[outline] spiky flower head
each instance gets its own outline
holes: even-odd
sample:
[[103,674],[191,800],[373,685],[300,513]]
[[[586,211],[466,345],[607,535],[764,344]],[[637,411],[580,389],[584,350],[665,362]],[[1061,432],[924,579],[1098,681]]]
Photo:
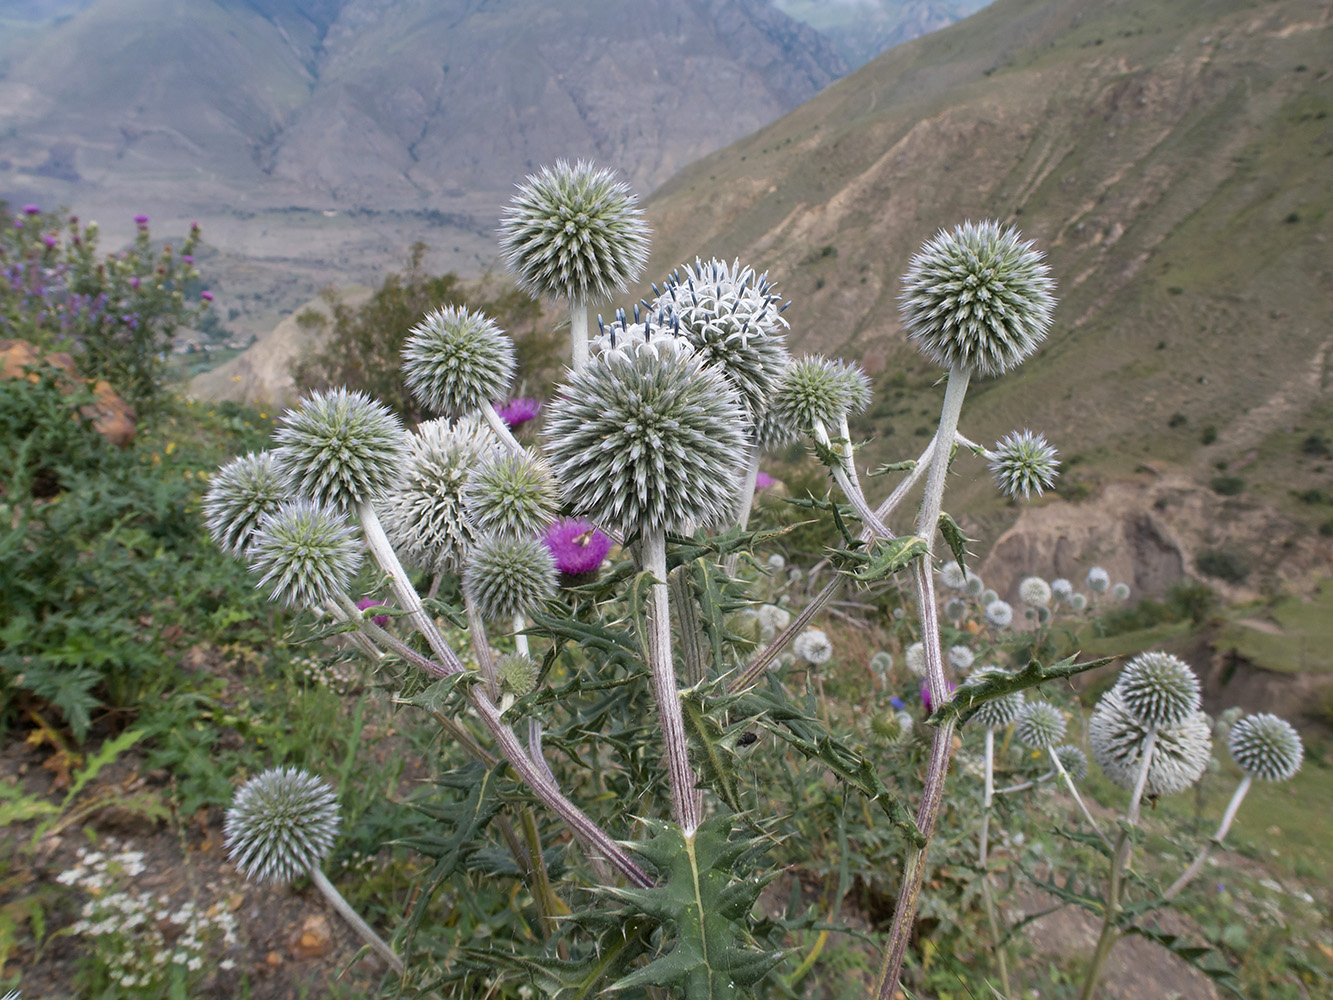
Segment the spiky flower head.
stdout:
[[297,768],[276,768],[267,770],[244,783],[237,791],[225,818],[224,841],[230,860],[246,877],[262,883],[278,885],[288,883],[318,868],[331,850],[339,825],[339,814],[334,791],[322,780]]
[[946,654],[949,665],[959,671],[965,671],[971,668],[975,659],[975,655],[970,648],[962,645],[953,645],[948,649]]
[[1065,578],[1058,578],[1050,582],[1053,598],[1058,601],[1064,602],[1068,602],[1073,594],[1073,587],[1071,582]]
[[1119,601],[1126,601],[1130,595],[1130,588],[1128,584],[1122,582],[1118,582],[1113,585],[1111,591],[1113,598]]
[[983,609],[990,604],[999,599],[998,593],[993,588],[985,588],[981,593],[978,600]]
[[959,597],[951,597],[946,603],[944,609],[944,613],[947,618],[956,623],[962,620],[967,615],[968,609],[968,603]]
[[482,533],[530,536],[540,533],[555,519],[559,511],[560,497],[559,487],[547,463],[525,450],[519,453],[503,452],[494,456],[475,470],[464,489],[464,501],[467,513]]
[[[1025,699],[1022,692],[1016,692],[992,698],[982,703],[971,718],[984,728],[999,729],[1004,728],[1011,724],[1024,709]],[[1008,671],[996,666],[981,667],[966,683],[974,685],[1010,676]],[[961,696],[966,694],[968,685],[965,685]]]
[[840,362],[817,356],[807,356],[790,363],[785,370],[772,404],[779,420],[805,431],[812,429],[818,422],[826,428],[836,427],[846,415],[852,404],[847,373]]
[[485,619],[507,621],[520,614],[526,615],[554,596],[556,589],[556,575],[555,564],[549,549],[538,539],[507,536],[489,536],[480,540],[467,557],[462,580],[464,593]]
[[1094,566],[1089,569],[1086,578],[1086,583],[1089,589],[1097,593],[1105,592],[1110,587],[1110,580],[1109,575],[1105,569],[1099,566]]
[[811,628],[800,634],[793,642],[792,649],[796,656],[805,662],[812,665],[819,665],[826,662],[832,657],[833,647],[825,632],[819,629]]
[[950,589],[961,590],[965,588],[967,580],[966,573],[957,561],[951,561],[944,564],[940,571],[941,583]]
[[870,657],[869,667],[872,672],[878,674],[886,674],[891,671],[894,665],[894,660],[893,655],[885,651],[878,651]]
[[[1112,781],[1126,789],[1134,789],[1149,727],[1128,709],[1118,685],[1104,694],[1089,718],[1087,735],[1093,758]],[[1194,784],[1207,768],[1212,746],[1210,729],[1202,712],[1195,712],[1178,725],[1158,729],[1146,784],[1147,795],[1158,796],[1178,793]]]
[[926,657],[924,644],[919,641],[908,646],[904,654],[906,666],[911,673],[919,677],[924,676],[927,669]]
[[479,533],[465,509],[464,490],[473,469],[499,454],[500,446],[491,431],[475,415],[452,423],[444,418],[423,422],[408,438],[408,455],[402,473],[380,512],[384,530],[401,559],[430,573],[457,572]]
[[782,319],[779,298],[765,275],[756,276],[751,268],[714,259],[706,263],[697,258],[694,264],[683,266],[672,273],[650,307],[703,357],[706,363],[718,367],[734,385],[750,418],[764,411],[790,359],[785,342],[786,321]]
[[1300,768],[1303,758],[1303,746],[1300,736],[1288,722],[1270,713],[1257,713],[1243,717],[1232,725],[1228,738],[1230,752],[1237,765],[1249,774],[1266,781],[1284,781],[1290,779]]
[[605,300],[638,279],[648,255],[650,233],[634,194],[612,172],[581,160],[573,166],[561,159],[552,167],[544,166],[521,185],[500,222],[500,250],[522,288],[534,297],[562,298],[581,303]]
[[946,369],[957,368],[995,377],[1020,364],[1045,339],[1054,306],[1053,285],[1042,255],[1013,228],[1004,230],[993,220],[975,224],[968,221],[950,233],[942,230],[913,257],[902,280],[901,315],[907,331],[923,354]]
[[1065,736],[1068,727],[1063,713],[1051,703],[1043,700],[1025,703],[1017,719],[1016,736],[1022,744],[1035,749],[1044,749],[1057,745]]
[[993,626],[997,628],[1005,628],[1011,624],[1013,617],[1013,609],[1010,604],[1002,600],[997,599],[986,604],[984,613],[986,620]]
[[687,525],[714,526],[733,515],[747,457],[744,414],[738,397],[724,377],[693,353],[646,346],[630,354],[610,353],[572,374],[548,409],[545,446],[574,514],[622,531],[683,530]]
[[339,510],[329,505],[302,498],[283,503],[261,519],[246,554],[251,571],[260,578],[257,586],[261,589],[272,586],[270,600],[295,608],[317,608],[338,595],[346,594],[362,558],[363,549],[356,530]]
[[871,731],[878,740],[888,745],[895,745],[903,743],[911,734],[913,726],[912,716],[907,711],[893,711],[885,710],[874,715],[871,720]]
[[1034,607],[1045,607],[1052,598],[1052,589],[1046,581],[1040,577],[1033,576],[1026,578],[1019,583],[1019,597],[1024,603]]
[[243,556],[260,519],[292,495],[292,486],[279,471],[272,451],[264,451],[234,458],[213,475],[202,505],[207,529],[217,545],[225,552],[238,558]]
[[452,417],[464,416],[506,396],[514,374],[515,354],[513,343],[483,312],[469,310],[466,306],[447,306],[430,313],[411,331],[402,352],[405,383],[419,404],[430,411]]
[[1088,757],[1081,748],[1070,744],[1063,744],[1051,748],[1051,752],[1058,760],[1073,782],[1077,783],[1085,779],[1088,772]]
[[521,654],[508,654],[500,658],[496,665],[496,673],[502,691],[516,698],[521,698],[535,690],[539,674],[539,665],[529,656]]
[[1152,651],[1141,654],[1132,659],[1120,676],[1117,685],[1126,708],[1148,726],[1171,726],[1178,725],[1199,709],[1201,693],[1199,680],[1191,667],[1179,658],[1165,652]]
[[388,494],[398,475],[408,446],[402,422],[387,407],[362,392],[338,388],[305,396],[296,410],[288,410],[279,422],[274,453],[279,472],[290,478],[297,493],[323,503],[352,508],[364,502],[378,502]]
[[753,424],[750,431],[752,439],[761,452],[769,452],[778,451],[796,443],[800,438],[800,430],[787,422],[775,406],[770,405],[762,410]]
[[966,573],[966,578],[964,586],[964,592],[967,597],[976,599],[986,590],[983,578],[969,570]]
[[784,630],[790,625],[791,619],[790,612],[785,608],[775,604],[762,604],[757,610],[761,631],[761,637],[767,642],[779,632]]
[[558,572],[565,577],[579,578],[586,577],[598,570],[611,548],[611,539],[589,521],[581,519],[563,519],[551,525],[542,536],[544,543],[551,552]]
[[1033,492],[1040,497],[1044,489],[1050,487],[1057,476],[1059,464],[1056,449],[1047,442],[1043,435],[1026,430],[1012,432],[995,444],[995,449],[987,453],[987,461],[998,489],[1006,496],[1015,498],[1020,495],[1027,501]]
[[866,410],[872,401],[872,384],[870,378],[856,363],[835,359],[835,363],[838,367],[838,372],[845,394],[848,412],[860,413]]

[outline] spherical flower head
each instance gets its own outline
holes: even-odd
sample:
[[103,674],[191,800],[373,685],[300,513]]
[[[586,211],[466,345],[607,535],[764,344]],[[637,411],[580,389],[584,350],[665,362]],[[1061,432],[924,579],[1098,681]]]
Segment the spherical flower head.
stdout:
[[789,447],[799,441],[801,434],[800,429],[787,422],[777,408],[771,404],[763,409],[753,423],[750,433],[755,446],[763,453],[779,451]]
[[1120,676],[1117,685],[1126,708],[1148,726],[1177,726],[1199,709],[1201,694],[1200,683],[1192,668],[1179,658],[1160,651],[1149,651],[1132,659]]
[[558,572],[566,577],[579,578],[588,577],[599,569],[611,547],[611,539],[589,521],[581,519],[563,519],[551,525],[542,536],[543,541],[552,554]]
[[971,649],[961,645],[950,646],[947,652],[947,659],[950,666],[959,671],[966,671],[972,667],[975,657]]
[[907,668],[914,675],[920,677],[925,676],[927,668],[924,644],[919,641],[908,646],[904,655]]
[[497,413],[500,417],[511,430],[515,430],[534,420],[540,412],[541,404],[536,399],[527,397],[520,397],[511,400],[496,408]]
[[539,666],[531,657],[520,654],[510,654],[501,657],[496,664],[496,673],[502,691],[516,698],[521,698],[535,690],[539,674]]
[[885,651],[877,651],[870,659],[869,664],[870,670],[874,673],[883,675],[888,673],[892,670],[894,663],[893,655]]
[[641,349],[631,355],[611,353],[572,374],[548,409],[545,448],[574,514],[623,532],[680,531],[689,526],[713,526],[733,517],[747,459],[744,415],[737,395],[720,373],[705,366],[693,352]]
[[1288,722],[1270,713],[1258,713],[1246,716],[1233,724],[1228,737],[1228,745],[1233,759],[1246,773],[1267,781],[1284,781],[1290,779],[1300,768],[1303,758],[1303,746],[1300,736]]
[[386,534],[401,559],[430,573],[459,571],[468,550],[473,546],[479,533],[465,510],[464,491],[472,470],[498,454],[500,447],[490,429],[475,416],[454,423],[441,419],[423,422],[408,439],[408,452],[401,476],[386,501],[381,516]]
[[638,279],[648,255],[650,233],[634,195],[612,172],[582,161],[573,166],[560,159],[554,167],[543,167],[520,187],[501,220],[499,249],[521,286],[534,297],[562,298],[581,303],[605,300]]
[[758,616],[761,629],[761,636],[766,642],[788,627],[791,621],[790,612],[784,608],[773,604],[763,604],[758,609]]
[[751,420],[766,408],[790,359],[785,342],[786,321],[782,319],[779,298],[764,274],[756,276],[751,268],[714,259],[706,263],[697,258],[694,264],[679,267],[666,281],[663,291],[650,303],[650,310],[662,318],[702,356],[707,364],[718,367],[733,384]]
[[1088,570],[1086,578],[1086,583],[1090,590],[1096,593],[1101,593],[1106,591],[1110,585],[1110,580],[1109,575],[1105,569],[1099,566],[1094,566]]
[[966,573],[957,561],[951,561],[944,564],[940,571],[942,584],[950,589],[961,590],[965,588],[967,580]]
[[1113,598],[1119,601],[1126,601],[1130,595],[1130,587],[1126,584],[1122,582],[1117,582],[1113,586],[1111,591]]
[[[999,729],[1007,727],[1017,718],[1024,708],[1025,698],[1021,691],[989,699],[981,704],[971,718],[984,728]],[[1001,678],[1009,677],[1009,673],[1000,667],[988,666],[980,669],[969,678],[968,684],[975,685]]]
[[450,305],[430,313],[411,332],[403,348],[403,367],[405,382],[415,399],[426,409],[448,416],[464,416],[507,394],[515,370],[515,353],[512,341],[484,313]]
[[464,593],[486,620],[508,621],[519,615],[528,615],[554,596],[556,589],[556,568],[549,549],[538,539],[507,536],[490,536],[482,539],[468,556],[464,568],[462,582]]
[[1053,483],[1058,473],[1059,464],[1056,449],[1050,445],[1042,435],[1027,430],[1011,433],[995,444],[995,449],[987,454],[987,460],[997,487],[1006,496],[1015,498],[1020,495],[1027,501],[1033,492],[1038,496]]
[[826,428],[836,428],[849,411],[852,401],[849,391],[849,380],[841,362],[816,356],[807,356],[791,362],[787,367],[772,403],[778,419],[803,431],[809,431],[819,423]]
[[871,732],[881,742],[891,746],[903,743],[911,734],[913,726],[912,716],[907,711],[884,711],[875,714],[871,720]]
[[1081,612],[1085,610],[1087,606],[1087,597],[1080,593],[1073,593],[1069,599],[1069,604],[1071,609],[1076,612]]
[[838,376],[841,381],[845,394],[848,412],[853,413],[863,413],[870,405],[873,398],[872,383],[868,375],[856,363],[835,359],[834,362],[838,369]]
[[964,587],[964,592],[967,597],[975,599],[981,596],[984,592],[986,588],[983,580],[980,576],[969,570],[966,573],[966,579]]
[[211,480],[209,489],[203,500],[203,510],[210,535],[222,550],[236,557],[242,557],[262,516],[273,511],[293,494],[288,480],[279,470],[272,452],[265,451],[235,458],[220,468]]
[[983,609],[991,603],[999,599],[998,593],[993,588],[985,588],[981,593],[978,599]]
[[251,571],[260,578],[257,586],[261,589],[271,586],[270,600],[295,608],[318,608],[337,596],[346,593],[361,561],[363,550],[357,531],[338,508],[301,498],[284,503],[261,518],[246,554]]
[[1073,587],[1071,582],[1065,578],[1058,578],[1050,582],[1053,599],[1062,602],[1068,602],[1073,595]]
[[1047,701],[1040,700],[1025,704],[1017,719],[1016,734],[1019,741],[1026,746],[1036,749],[1044,749],[1057,745],[1064,739],[1067,729],[1065,717],[1059,709]]
[[800,634],[793,642],[792,649],[796,656],[806,663],[813,665],[820,665],[826,662],[831,658],[833,651],[832,645],[826,634],[822,630],[811,628]]
[[331,850],[339,825],[338,808],[333,790],[320,779],[296,768],[269,769],[249,780],[238,789],[226,814],[224,829],[224,843],[230,859],[245,876],[258,882],[279,885],[288,883],[318,868]]
[[1063,744],[1050,749],[1051,753],[1056,757],[1072,781],[1076,783],[1080,782],[1086,778],[1088,771],[1088,757],[1081,748],[1070,744]]
[[947,618],[956,623],[960,621],[967,615],[968,609],[967,602],[960,598],[956,597],[952,597],[945,603],[944,613]]
[[528,452],[512,453],[506,451],[497,455],[476,469],[464,489],[464,502],[468,514],[482,533],[532,536],[543,532],[558,515],[560,502],[559,488],[549,467],[545,462]]
[[1013,617],[1013,607],[1003,600],[996,599],[988,603],[985,607],[985,618],[993,626],[997,628],[1005,628],[1011,624]]
[[[1127,709],[1118,686],[1105,693],[1088,719],[1087,738],[1093,757],[1109,779],[1126,789],[1134,789],[1149,727]],[[1205,772],[1211,755],[1212,743],[1210,729],[1202,713],[1196,712],[1178,725],[1158,729],[1145,787],[1147,794],[1154,796],[1175,794],[1188,788]]]
[[406,434],[400,420],[382,404],[359,391],[338,388],[325,392],[316,392],[302,400],[298,409],[287,411],[280,420],[274,453],[279,471],[290,478],[297,493],[323,503],[352,508],[364,502],[378,502],[388,494],[398,476],[407,448]]
[[1055,303],[1049,269],[1031,242],[1022,242],[1017,230],[988,221],[977,224],[966,222],[950,233],[943,230],[914,256],[902,280],[901,317],[910,337],[925,356],[947,369],[956,368],[991,376],[999,375],[1023,362],[1046,337]]
[[1033,607],[1045,607],[1052,600],[1052,591],[1050,585],[1040,577],[1033,576],[1026,578],[1020,582],[1019,589],[1020,600]]

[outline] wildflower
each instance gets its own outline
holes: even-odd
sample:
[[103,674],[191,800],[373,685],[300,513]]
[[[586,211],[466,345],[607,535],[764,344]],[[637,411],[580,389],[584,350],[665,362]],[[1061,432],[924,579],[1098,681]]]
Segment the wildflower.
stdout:
[[966,586],[966,573],[957,561],[950,561],[941,568],[941,583],[950,589],[961,590]]
[[1110,581],[1109,576],[1106,570],[1099,566],[1094,566],[1088,570],[1086,578],[1086,583],[1089,589],[1097,593],[1101,593],[1107,590],[1110,585]]
[[515,430],[535,419],[540,412],[541,404],[535,399],[527,397],[520,397],[511,400],[496,408],[497,412],[500,417],[511,430]]
[[475,470],[463,491],[464,505],[470,517],[481,532],[513,535],[532,536],[545,529],[557,517],[561,494],[548,465],[526,450],[516,454],[506,452],[495,456]]
[[879,674],[887,674],[893,669],[894,662],[893,656],[889,653],[884,651],[878,651],[871,658],[869,662],[869,666],[872,672]]
[[[374,598],[362,598],[356,602],[356,607],[363,611],[368,608],[382,605],[384,603]],[[387,627],[390,621],[390,617],[386,615],[376,615],[371,617],[372,623],[382,628]]]
[[260,578],[258,587],[274,586],[269,600],[298,608],[319,607],[335,596],[345,593],[360,563],[363,551],[356,531],[336,508],[305,499],[285,502],[260,519],[246,554],[251,570]]
[[462,580],[464,593],[485,619],[509,621],[518,615],[527,615],[553,596],[556,588],[556,568],[550,550],[538,539],[500,536],[482,538],[466,558]]
[[779,421],[805,432],[818,425],[837,427],[850,408],[852,402],[843,368],[838,362],[816,356],[808,356],[791,362],[787,367],[777,390],[773,405]]
[[41,210],[39,205],[34,204],[28,204],[23,207],[23,212],[28,215],[35,215],[40,214]]
[[760,469],[756,474],[755,483],[755,492],[758,493],[771,488],[775,482],[774,477]]
[[967,646],[955,645],[948,648],[947,657],[949,663],[955,670],[962,671],[968,670],[974,664],[974,654]]
[[[1142,761],[1142,754],[1150,727],[1128,710],[1118,685],[1104,694],[1088,719],[1087,736],[1093,757],[1109,779],[1126,789],[1134,788]],[[1178,725],[1158,728],[1146,783],[1147,794],[1157,796],[1177,793],[1191,786],[1206,770],[1212,744],[1210,730],[1201,712],[1195,712]]]
[[1081,748],[1067,743],[1051,748],[1052,754],[1056,757],[1071,780],[1076,783],[1085,779],[1088,772],[1088,757]]
[[811,665],[820,665],[826,662],[832,657],[833,647],[826,634],[822,630],[813,628],[805,631],[793,641],[792,650],[800,659]]
[[543,541],[551,553],[557,570],[564,578],[586,578],[597,571],[611,548],[611,539],[589,521],[581,519],[562,519],[549,526],[543,535]]
[[1233,760],[1247,773],[1266,781],[1284,781],[1290,779],[1300,768],[1303,757],[1302,741],[1294,728],[1283,719],[1268,713],[1259,713],[1243,717],[1231,727],[1228,744]]
[[1073,594],[1073,588],[1071,582],[1065,578],[1057,578],[1051,582],[1052,595],[1055,600],[1063,602],[1068,602]]
[[284,884],[304,875],[320,865],[331,849],[339,824],[338,808],[333,790],[320,779],[296,768],[269,769],[246,782],[237,792],[227,813],[224,828],[225,845],[230,858],[246,877],[262,883]]
[[145,214],[136,214],[133,220],[140,228],[146,227],[149,221],[149,217]]
[[297,409],[284,412],[275,438],[279,446],[274,451],[279,470],[289,476],[298,492],[315,500],[346,507],[383,500],[398,477],[407,448],[407,437],[399,419],[383,405],[361,392],[341,388],[314,393],[303,399]]
[[1114,599],[1121,601],[1127,600],[1130,594],[1130,587],[1126,584],[1122,582],[1118,582],[1113,585],[1111,592]]
[[1121,675],[1117,685],[1126,709],[1148,726],[1178,726],[1198,710],[1200,703],[1200,683],[1193,670],[1185,662],[1167,653],[1154,651],[1141,654],[1132,659]]
[[1027,430],[1013,432],[996,444],[994,450],[987,452],[987,460],[997,487],[1004,495],[1014,498],[1021,495],[1026,501],[1034,491],[1038,497],[1053,483],[1058,471],[1057,451],[1041,435]]
[[910,645],[905,652],[905,662],[909,671],[917,676],[924,676],[926,672],[926,659],[924,645],[920,641]]
[[1065,736],[1067,728],[1066,721],[1062,712],[1049,702],[1043,700],[1026,703],[1017,719],[1016,736],[1021,743],[1035,749],[1046,749],[1058,744]]
[[248,546],[261,517],[274,510],[291,495],[292,489],[287,477],[279,471],[272,452],[265,451],[235,458],[222,467],[213,477],[202,504],[207,529],[217,545],[232,556],[241,557]]
[[1012,622],[1013,614],[1013,606],[1002,600],[996,599],[987,604],[985,608],[985,617],[990,624],[997,628],[1005,628]]
[[210,290],[205,290],[200,293],[201,300],[212,303],[214,300],[214,295]]
[[403,348],[403,368],[406,383],[414,398],[424,407],[447,416],[464,416],[506,395],[513,376],[515,360],[513,342],[483,313],[463,307],[450,306],[432,312],[412,330]]
[[1019,586],[1019,597],[1024,603],[1034,607],[1043,607],[1050,603],[1053,595],[1052,587],[1041,577],[1032,576],[1024,579]]
[[[1010,694],[992,698],[982,702],[972,717],[979,724],[986,728],[997,729],[1007,727],[1018,717],[1024,706],[1024,696],[1020,691]],[[989,666],[980,669],[969,678],[968,685],[974,685],[1009,676],[1008,672],[999,667]],[[967,684],[962,690],[967,693]]]
[[539,674],[539,666],[531,657],[520,654],[510,654],[500,658],[496,667],[497,675],[502,692],[516,698],[521,698],[535,690]]

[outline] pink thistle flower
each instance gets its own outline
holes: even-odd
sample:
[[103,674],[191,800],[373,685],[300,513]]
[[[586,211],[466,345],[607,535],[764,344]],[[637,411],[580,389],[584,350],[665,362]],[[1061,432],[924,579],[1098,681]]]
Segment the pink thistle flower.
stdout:
[[212,292],[207,290],[205,290],[200,293],[200,297],[203,301],[210,302],[214,301],[214,296]]
[[129,282],[131,288],[137,290],[140,286],[140,278],[136,277],[132,277]]
[[775,481],[772,476],[762,471],[758,471],[756,475],[755,484],[755,492],[757,493],[772,487]]
[[[921,689],[921,698],[925,708],[928,713],[933,711],[933,704],[928,685],[923,685]],[[948,688],[951,696],[956,691],[957,687],[954,683],[949,683]]]
[[59,242],[55,236],[48,234],[43,237],[43,241],[46,246],[53,249],[57,244]]
[[190,264],[194,263],[194,256],[188,255],[182,255],[181,260],[185,263]]
[[35,215],[40,214],[41,210],[39,205],[34,204],[28,204],[23,207],[23,212],[28,215]]
[[523,397],[511,400],[497,408],[496,412],[512,431],[536,418],[541,408],[541,404],[535,399]]
[[[380,601],[372,598],[364,598],[356,602],[357,609],[364,610],[370,607],[379,606],[384,603]],[[388,627],[390,619],[388,615],[375,615],[370,619],[374,624],[382,628]]]
[[612,546],[610,539],[590,522],[582,519],[563,519],[552,524],[544,534],[543,541],[551,553],[559,572],[568,577],[581,577],[594,573],[600,566]]
[[150,217],[145,214],[138,214],[134,216],[134,221],[138,226],[143,227],[147,226]]

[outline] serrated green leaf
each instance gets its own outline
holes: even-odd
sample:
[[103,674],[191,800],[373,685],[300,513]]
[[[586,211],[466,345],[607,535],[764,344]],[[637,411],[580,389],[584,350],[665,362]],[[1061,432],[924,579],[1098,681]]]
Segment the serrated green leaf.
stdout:
[[739,759],[733,747],[737,728],[728,729],[708,713],[702,693],[696,690],[682,691],[680,699],[687,736],[690,742],[691,758],[699,772],[702,784],[713,790],[733,812],[741,812],[741,782],[737,767]]
[[896,472],[909,471],[913,470],[917,465],[916,460],[906,460],[900,462],[885,464],[866,474],[869,478],[878,477]]
[[965,569],[968,553],[966,549],[968,540],[954,519],[946,512],[941,511],[938,521],[938,527],[959,566]]
[[1008,675],[992,675],[974,683],[970,681],[960,687],[949,701],[934,711],[926,721],[927,725],[938,727],[953,718],[964,724],[986,701],[1030,688],[1050,680],[1063,679],[1113,662],[1117,657],[1104,657],[1078,664],[1076,654],[1044,668],[1038,661],[1032,660],[1018,672]]
[[840,569],[840,572],[864,584],[868,584],[884,580],[909,566],[915,559],[927,553],[927,545],[925,540],[912,535],[880,540],[870,548],[836,550],[836,554],[861,568],[856,570]]

